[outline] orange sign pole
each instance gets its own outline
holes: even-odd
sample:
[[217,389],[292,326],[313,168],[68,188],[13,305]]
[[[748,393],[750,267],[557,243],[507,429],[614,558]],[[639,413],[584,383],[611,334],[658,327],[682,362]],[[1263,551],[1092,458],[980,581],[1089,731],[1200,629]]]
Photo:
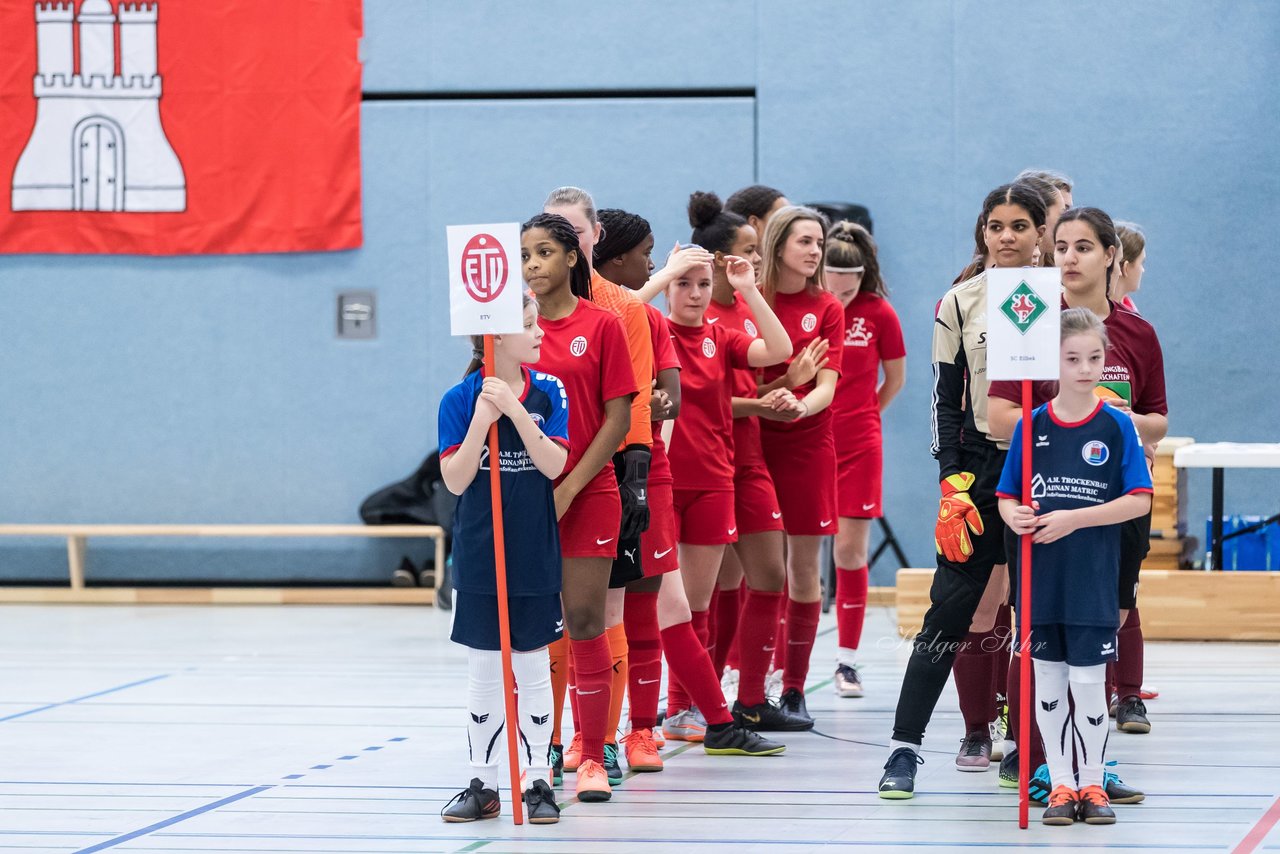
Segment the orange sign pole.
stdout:
[[[507,588],[504,526],[500,475],[501,471],[497,425],[495,421],[489,428],[488,439],[495,561],[496,583],[506,720],[505,724],[513,820],[516,825],[523,825],[523,805],[520,781],[521,776],[517,735],[519,724],[512,661],[509,606]],[[492,335],[484,335],[484,377],[495,376],[494,340]]]

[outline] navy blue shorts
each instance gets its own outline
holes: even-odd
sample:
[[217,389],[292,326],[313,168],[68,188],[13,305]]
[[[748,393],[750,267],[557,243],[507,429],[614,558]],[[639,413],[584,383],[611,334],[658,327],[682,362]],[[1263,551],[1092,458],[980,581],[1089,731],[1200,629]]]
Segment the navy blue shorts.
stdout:
[[[559,639],[563,629],[562,609],[559,593],[540,596],[516,596],[508,598],[512,649],[521,652],[537,650]],[[500,650],[497,597],[493,595],[454,591],[451,640],[472,649],[487,650]]]
[[1071,666],[1084,667],[1102,664],[1116,659],[1116,628],[1072,625],[1052,623],[1032,626],[1030,640],[1032,658],[1043,661],[1064,662]]

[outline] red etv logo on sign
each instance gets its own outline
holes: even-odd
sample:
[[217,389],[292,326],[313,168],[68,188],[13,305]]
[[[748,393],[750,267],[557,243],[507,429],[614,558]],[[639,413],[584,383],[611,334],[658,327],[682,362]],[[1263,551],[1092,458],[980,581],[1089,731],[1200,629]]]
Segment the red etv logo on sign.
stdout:
[[461,261],[461,274],[468,294],[478,302],[485,303],[492,301],[501,293],[507,282],[510,265],[499,241],[491,235],[482,233],[474,236],[466,245],[463,251]]

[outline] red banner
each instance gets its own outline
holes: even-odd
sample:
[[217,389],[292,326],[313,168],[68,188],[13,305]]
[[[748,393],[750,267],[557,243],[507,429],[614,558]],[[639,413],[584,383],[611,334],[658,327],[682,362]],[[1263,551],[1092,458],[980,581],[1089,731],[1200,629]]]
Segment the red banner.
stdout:
[[6,0],[0,7],[0,252],[177,254],[316,251],[357,248],[362,240],[359,153],[361,0],[80,0]]

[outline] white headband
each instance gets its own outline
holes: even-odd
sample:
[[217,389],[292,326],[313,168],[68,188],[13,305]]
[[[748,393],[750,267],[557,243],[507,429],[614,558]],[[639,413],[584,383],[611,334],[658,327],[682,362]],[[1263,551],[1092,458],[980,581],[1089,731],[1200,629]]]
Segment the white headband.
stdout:
[[837,267],[825,266],[824,270],[829,273],[846,274],[861,273],[865,272],[865,266],[847,267]]

